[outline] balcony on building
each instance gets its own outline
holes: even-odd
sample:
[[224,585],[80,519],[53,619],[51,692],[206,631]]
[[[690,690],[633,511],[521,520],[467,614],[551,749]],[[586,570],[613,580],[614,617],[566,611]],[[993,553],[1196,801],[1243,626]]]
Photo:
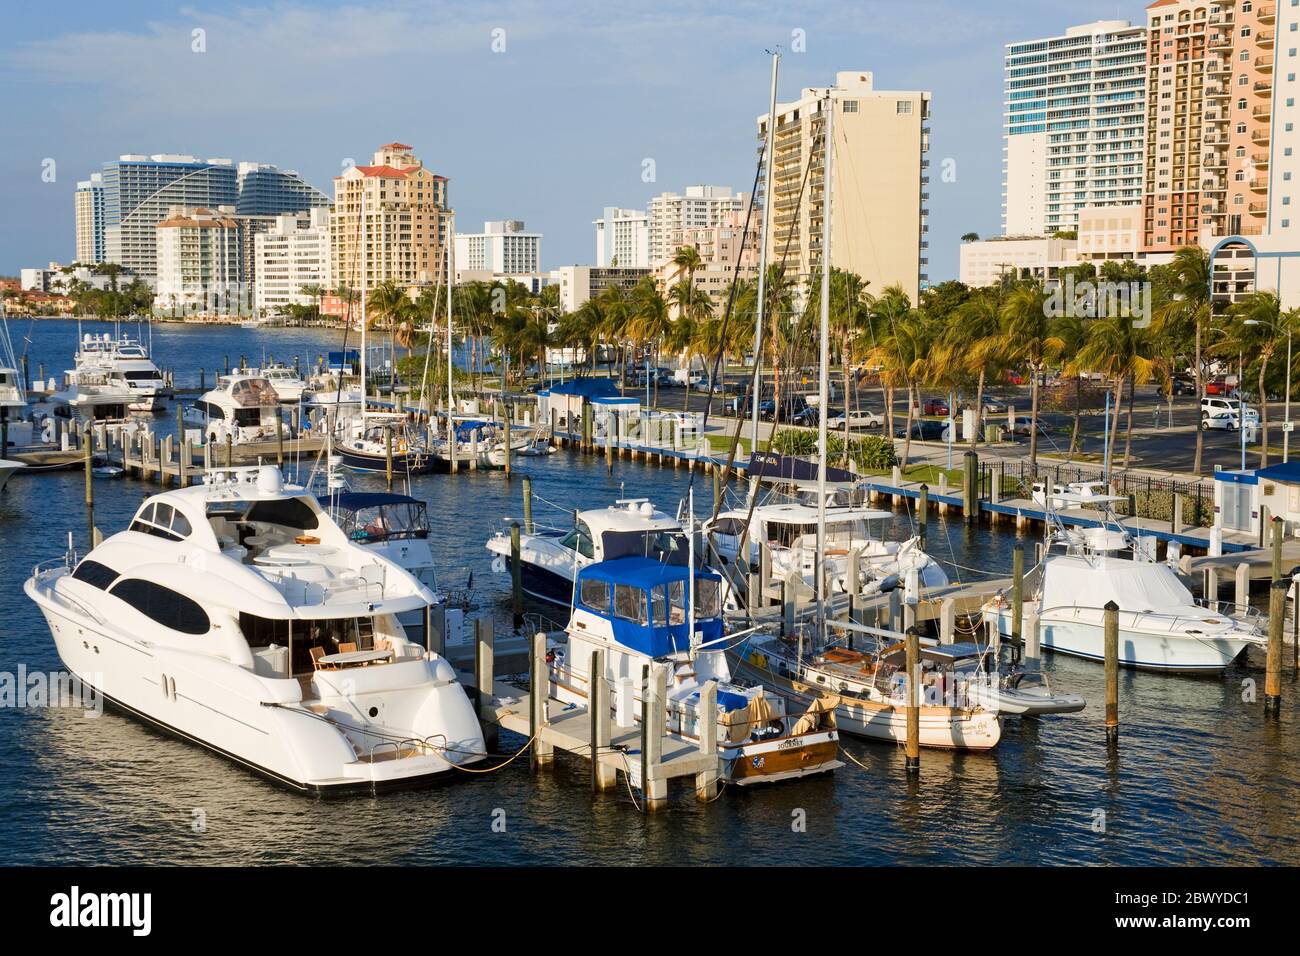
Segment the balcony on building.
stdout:
[[1273,88],[1272,79],[1266,79],[1255,82],[1254,87],[1255,94],[1261,96],[1270,96]]
[[1262,216],[1267,214],[1268,204],[1267,202],[1253,202],[1249,204],[1248,209],[1251,215]]
[[1267,55],[1256,57],[1254,62],[1255,68],[1262,73],[1271,73],[1273,69],[1273,58]]
[[1257,106],[1252,110],[1252,114],[1255,118],[1265,122],[1271,122],[1271,106]]
[[1262,153],[1254,153],[1251,157],[1252,164],[1257,168],[1268,169],[1270,158],[1267,152]]
[[1267,177],[1256,177],[1250,181],[1249,185],[1251,190],[1255,192],[1267,192],[1269,184]]
[[1257,45],[1263,48],[1272,48],[1274,41],[1274,31],[1270,30],[1261,30],[1256,32],[1255,37]]

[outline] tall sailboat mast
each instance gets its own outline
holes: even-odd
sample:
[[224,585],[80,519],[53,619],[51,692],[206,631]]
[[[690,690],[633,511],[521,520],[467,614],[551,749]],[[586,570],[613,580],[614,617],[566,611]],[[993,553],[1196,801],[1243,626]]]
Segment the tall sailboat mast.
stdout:
[[765,304],[765,287],[770,223],[773,203],[774,150],[778,73],[780,52],[773,52],[770,100],[765,147],[765,179],[757,287],[756,326],[754,340],[754,356],[755,370],[752,402],[751,457],[759,449],[759,409],[761,394],[761,362]]
[[454,283],[454,243],[449,243],[447,247],[447,344],[448,381],[447,385],[448,405],[448,442],[454,442],[455,438],[453,417],[454,405],[453,376],[452,372],[453,360],[452,354],[453,344],[452,321],[452,291]]
[[364,421],[368,403],[366,320],[367,253],[367,230],[365,197],[366,182],[363,176],[361,193],[360,210],[360,304],[361,338],[360,370],[361,376],[362,417]]
[[[826,609],[826,575],[824,569],[826,537],[826,482],[828,431],[827,427],[829,394],[829,308],[831,285],[831,233],[833,126],[834,103],[832,90],[828,90],[824,105],[823,131],[824,135],[824,171],[822,205],[821,281],[819,319],[819,403],[818,424],[819,446],[818,458],[817,591],[817,631],[820,640],[824,632]],[[844,407],[849,408],[846,394]]]

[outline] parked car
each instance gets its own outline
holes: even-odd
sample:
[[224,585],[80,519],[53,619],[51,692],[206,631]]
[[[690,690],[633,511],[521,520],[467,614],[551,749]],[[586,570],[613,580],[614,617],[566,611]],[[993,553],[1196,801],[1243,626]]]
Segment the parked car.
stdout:
[[827,422],[828,429],[844,431],[849,428],[854,429],[884,427],[884,416],[868,411],[862,410],[855,411],[846,416],[843,411],[832,409],[832,415]]
[[1188,395],[1195,394],[1196,388],[1194,379],[1184,376],[1175,376],[1172,381],[1172,394],[1176,396],[1186,394]]
[[[793,417],[809,407],[800,396],[796,396],[782,401],[780,417],[782,421],[789,422]],[[759,405],[759,416],[761,420],[772,421],[776,410],[776,402],[770,398]]]
[[813,405],[808,405],[800,411],[794,414],[791,419],[790,423],[795,425],[808,426],[816,426],[819,422],[819,416],[817,407]]
[[1222,395],[1226,396],[1233,389],[1224,380],[1214,380],[1206,383],[1205,388],[1206,395]]
[[950,410],[947,399],[932,398],[925,401],[923,407],[923,414],[928,415],[948,415]]
[[987,414],[993,414],[1004,413],[1008,410],[1008,406],[1006,402],[995,398],[985,398],[983,401],[983,411]]
[[[932,420],[921,420],[913,422],[911,429],[911,438],[915,440],[932,441],[947,441],[948,424],[944,421]],[[908,431],[905,425],[895,430],[895,438],[908,438]]]
[[[1206,397],[1201,400],[1201,407],[1202,417],[1213,416],[1226,412],[1236,415],[1242,411],[1242,403],[1235,398],[1223,397]],[[1251,406],[1244,405],[1244,416],[1247,421],[1253,420],[1259,421],[1259,410]]]
[[1012,371],[1007,373],[1006,378],[1007,382],[1012,385],[1022,385],[1026,383],[1027,379],[1022,373]]
[[[1024,436],[1028,436],[1031,432],[1033,421],[1030,416],[1017,416],[1014,425],[1011,430],[1012,434]],[[1037,422],[1037,432],[1041,435],[1050,434],[1052,430],[1050,425],[1046,422],[1040,419]]]

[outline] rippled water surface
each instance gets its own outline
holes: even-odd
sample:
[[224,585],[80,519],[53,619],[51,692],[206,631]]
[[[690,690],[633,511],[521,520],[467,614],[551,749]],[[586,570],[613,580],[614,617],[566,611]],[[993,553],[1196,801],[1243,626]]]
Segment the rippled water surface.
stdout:
[[[670,810],[647,818],[637,812],[625,788],[592,796],[586,762],[560,756],[554,769],[534,776],[523,758],[492,774],[460,776],[434,788],[382,796],[323,800],[292,794],[190,744],[174,740],[113,712],[92,720],[68,709],[0,709],[0,863],[559,863],[592,864],[697,863],[1165,863],[1300,863],[1300,826],[1297,822],[1300,745],[1295,709],[1300,688],[1287,668],[1282,719],[1265,721],[1259,704],[1243,702],[1243,681],[1264,682],[1262,654],[1240,662],[1222,677],[1198,679],[1120,672],[1122,743],[1108,755],[1102,721],[1102,667],[1058,656],[1046,661],[1053,680],[1090,700],[1082,714],[1008,722],[999,748],[983,755],[923,751],[920,780],[907,780],[900,750],[848,739],[844,745],[854,760],[832,775],[760,789],[728,789],[713,804],[699,805],[684,788],[674,791]],[[80,473],[14,479],[0,499],[0,672],[60,667],[44,622],[21,588],[34,563],[61,554],[68,530],[85,537]],[[472,571],[475,590],[484,602],[508,603],[508,580],[492,574],[483,541],[520,511],[520,481],[487,473],[422,477],[413,491],[428,502],[443,583],[460,587]],[[600,506],[619,496],[647,496],[672,511],[686,488],[687,473],[623,461],[608,475],[602,461],[563,453],[521,463],[539,497],[567,508]],[[159,363],[181,370],[267,351],[286,361],[337,347],[337,336],[313,332],[161,327],[153,333]],[[930,531],[931,553],[966,568],[1006,574],[1015,535],[936,521]],[[129,481],[96,484],[96,522],[107,534],[120,529],[151,486]],[[64,368],[76,334],[70,323],[34,323],[31,334],[32,367]],[[537,521],[565,524],[567,516],[539,502]],[[500,748],[513,752],[523,740],[503,733]],[[493,832],[495,810],[504,810],[505,833]],[[796,811],[804,811],[807,832],[795,832]],[[28,331],[15,322],[15,340]]]

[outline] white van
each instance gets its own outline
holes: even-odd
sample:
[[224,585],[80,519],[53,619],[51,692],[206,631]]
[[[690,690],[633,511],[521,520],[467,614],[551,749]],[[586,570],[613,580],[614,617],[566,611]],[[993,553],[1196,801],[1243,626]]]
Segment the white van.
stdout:
[[1239,426],[1239,419],[1243,418],[1248,425],[1258,425],[1260,416],[1258,410],[1249,406],[1244,406],[1235,399],[1208,396],[1201,399],[1201,425],[1203,429],[1216,428],[1234,430]]

